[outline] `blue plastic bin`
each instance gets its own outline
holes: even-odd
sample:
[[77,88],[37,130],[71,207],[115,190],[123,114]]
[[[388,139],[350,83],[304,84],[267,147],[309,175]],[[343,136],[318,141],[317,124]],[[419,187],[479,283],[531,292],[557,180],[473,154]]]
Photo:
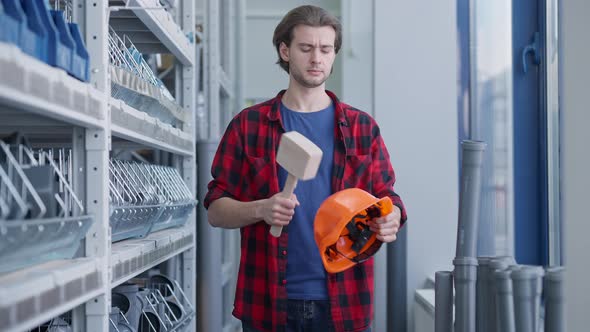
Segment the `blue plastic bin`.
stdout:
[[67,55],[68,49],[61,44],[59,32],[52,18],[45,0],[34,0],[37,4],[42,22],[46,29],[47,33],[47,63],[52,66],[61,68],[65,70],[69,67],[69,61]]
[[4,5],[5,14],[13,18],[17,22],[18,26],[18,41],[16,44],[20,47],[22,51],[35,57],[36,38],[34,33],[30,30],[28,26],[27,17],[21,5],[20,0],[2,0]]
[[2,0],[0,0],[0,26],[2,27],[0,30],[0,41],[13,44],[18,46],[19,40],[19,34],[20,28],[17,20],[5,11],[4,4]]
[[59,40],[61,45],[58,45],[59,48],[57,52],[59,57],[58,60],[59,65],[57,66],[67,70],[65,71],[72,75],[72,58],[75,51],[75,43],[72,37],[68,26],[64,19],[64,15],[63,11],[59,10],[50,10],[51,15],[54,23],[59,35]]
[[86,48],[82,38],[80,30],[78,24],[74,23],[68,23],[70,31],[75,43],[75,51],[72,57],[72,75],[82,81],[89,81],[89,55]]
[[47,32],[41,18],[40,11],[37,4],[36,5],[36,0],[22,0],[21,5],[26,15],[27,19],[28,26],[30,31],[32,31],[32,36],[29,38],[33,38],[35,42],[34,47],[34,52],[33,56],[44,62],[47,62]]

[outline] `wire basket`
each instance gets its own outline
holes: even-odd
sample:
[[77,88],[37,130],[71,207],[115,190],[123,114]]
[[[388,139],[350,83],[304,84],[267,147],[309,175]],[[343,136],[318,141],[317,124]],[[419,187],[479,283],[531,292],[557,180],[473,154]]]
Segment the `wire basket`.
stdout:
[[187,122],[187,113],[175,102],[174,98],[166,88],[160,79],[156,76],[139,51],[131,41],[125,34],[122,38],[109,26],[108,45],[108,49],[111,66],[111,96],[121,100],[136,109],[147,113],[159,119],[164,122],[177,127],[183,122]]
[[84,207],[72,188],[71,154],[63,150],[55,155],[53,150],[48,151],[40,150],[34,151],[21,144],[9,145],[0,140],[0,273],[51,260],[72,258],[75,254],[93,221],[92,216],[82,215]]
[[29,330],[29,332],[73,332],[72,325],[72,316],[70,311],[64,314],[54,318],[47,322],[33,329]]
[[128,238],[139,238],[144,237],[152,231],[160,230],[165,228],[183,226],[196,203],[189,190],[176,169],[169,167],[124,161],[114,159],[110,161],[109,197],[111,206],[110,223],[112,230],[112,240],[117,241]]

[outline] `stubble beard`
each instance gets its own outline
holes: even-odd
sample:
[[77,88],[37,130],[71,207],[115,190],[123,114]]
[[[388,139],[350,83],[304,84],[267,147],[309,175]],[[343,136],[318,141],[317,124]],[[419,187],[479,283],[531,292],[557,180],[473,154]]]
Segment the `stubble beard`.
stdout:
[[320,86],[325,83],[329,76],[317,77],[319,78],[313,79],[306,79],[302,73],[300,71],[296,70],[291,70],[292,76],[298,84],[306,88],[315,88]]

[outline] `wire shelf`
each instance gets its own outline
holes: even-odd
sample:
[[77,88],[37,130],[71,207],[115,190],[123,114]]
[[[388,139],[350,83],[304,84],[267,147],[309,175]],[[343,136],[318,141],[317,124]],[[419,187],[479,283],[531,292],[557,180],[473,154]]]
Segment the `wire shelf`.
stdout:
[[117,241],[129,238],[139,238],[144,237],[152,231],[160,230],[165,228],[183,226],[196,203],[187,186],[176,169],[169,167],[124,161],[113,159],[110,163],[109,195],[111,207],[110,223],[112,230],[112,240]]
[[187,113],[176,102],[173,97],[163,84],[161,80],[155,75],[150,67],[144,59],[142,55],[129,38],[124,35],[123,38],[119,37],[112,27],[109,27],[108,46],[109,57],[111,66],[111,96],[115,98],[123,101],[134,108],[147,113],[165,122],[177,127],[182,123],[188,122]]

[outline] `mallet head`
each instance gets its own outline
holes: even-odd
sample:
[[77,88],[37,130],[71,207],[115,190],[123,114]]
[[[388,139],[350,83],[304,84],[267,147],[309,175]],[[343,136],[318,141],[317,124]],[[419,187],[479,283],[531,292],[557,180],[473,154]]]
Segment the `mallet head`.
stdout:
[[321,149],[306,137],[295,131],[291,131],[283,134],[280,141],[276,159],[278,164],[282,166],[286,171],[301,180],[307,180],[315,177],[319,167],[323,154]]

